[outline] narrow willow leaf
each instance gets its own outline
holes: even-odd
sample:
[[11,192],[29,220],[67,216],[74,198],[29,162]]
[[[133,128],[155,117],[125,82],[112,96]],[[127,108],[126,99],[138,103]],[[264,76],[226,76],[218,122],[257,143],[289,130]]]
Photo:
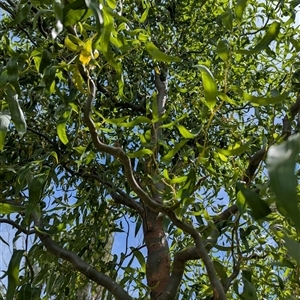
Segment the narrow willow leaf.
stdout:
[[147,155],[151,155],[153,154],[152,150],[148,149],[142,149],[135,152],[131,153],[128,153],[128,157],[133,158],[141,157],[142,156]]
[[183,140],[181,141],[177,144],[163,157],[162,156],[162,161],[170,161],[181,148],[185,145],[188,140]]
[[123,122],[124,123],[120,123],[117,125],[124,127],[130,127],[128,128],[136,126],[142,123],[146,123],[151,124],[151,120],[148,118],[144,116],[140,116],[138,117],[137,117],[131,121],[127,123]]
[[223,40],[220,40],[217,46],[216,52],[221,59],[225,62],[228,61],[229,57],[229,47],[227,42]]
[[96,26],[98,33],[101,32],[103,22],[103,18],[101,12],[101,7],[103,7],[99,5],[99,0],[85,0],[86,6],[91,9],[95,18],[96,22]]
[[69,141],[67,136],[66,129],[67,121],[65,120],[61,121],[57,126],[57,130],[58,136],[61,141],[64,145],[68,144]]
[[215,107],[217,99],[218,92],[216,83],[212,73],[211,72],[206,66],[202,65],[196,65],[195,67],[199,68],[201,72],[204,90],[205,92],[205,100],[206,104],[209,108],[211,110]]
[[8,104],[11,116],[11,118],[14,123],[20,137],[21,137],[26,133],[27,127],[24,115],[19,104],[18,97],[18,95],[10,84],[7,86],[6,93],[6,101]]
[[13,21],[8,24],[9,27],[16,25],[20,23],[26,19],[31,10],[32,5],[31,4],[29,1],[28,3],[24,4],[21,8],[16,17],[15,17]]
[[289,92],[286,92],[278,96],[272,97],[262,97],[258,96],[258,97],[250,95],[243,91],[238,87],[236,86],[232,86],[231,89],[239,94],[244,101],[248,101],[252,104],[258,106],[266,106],[272,104],[276,104],[281,102],[287,98],[289,94]]
[[247,0],[238,0],[235,8],[236,17],[238,22],[240,23],[242,20],[243,15],[247,2]]
[[46,49],[43,49],[41,61],[39,67],[39,73],[43,73],[47,66],[48,67],[51,63],[52,57],[50,52]]
[[67,48],[72,51],[77,51],[82,48],[81,47],[85,43],[78,38],[72,35],[68,34],[68,36],[67,34],[64,40],[64,43]]
[[178,129],[180,133],[184,138],[189,139],[194,139],[197,135],[198,134],[193,134],[189,131],[182,125],[176,125],[176,126]]
[[18,212],[24,211],[25,209],[24,207],[11,204],[8,202],[0,202],[0,214],[8,214]]
[[257,220],[265,217],[269,214],[272,212],[266,202],[261,199],[258,194],[254,192],[249,189],[244,188],[243,184],[239,183],[237,183],[237,188],[243,195],[247,203],[251,210],[253,218]]
[[62,25],[63,19],[63,7],[61,1],[62,0],[55,0],[53,4],[54,14],[55,12],[56,21],[54,27],[51,32],[51,35],[54,40],[63,29],[63,23]]
[[266,161],[270,179],[270,185],[276,196],[276,200],[280,206],[282,206],[286,212],[286,214],[294,223],[299,232],[300,230],[300,212],[298,204],[297,189],[297,178],[295,174],[295,164],[296,158],[300,150],[300,135],[293,135],[286,141],[279,145],[271,146],[268,152]]
[[187,177],[187,179],[183,187],[178,191],[177,196],[182,199],[185,199],[189,197],[194,193],[196,181],[196,173],[194,168],[191,168],[191,169]]
[[228,278],[226,270],[226,267],[223,265],[218,261],[214,260],[213,262],[215,269],[219,276],[223,284],[224,283],[225,283],[227,278]]
[[115,0],[107,0],[107,2],[108,6],[112,9],[115,9],[117,4]]
[[85,20],[93,14],[92,10],[88,9],[87,4],[86,6],[85,0],[77,0],[75,1],[70,3],[63,7],[63,22],[64,26],[71,26],[76,24],[77,22]]
[[9,113],[4,111],[5,112],[0,112],[0,151],[2,151],[4,147],[5,139],[8,128],[10,124],[11,117]]
[[243,153],[248,149],[251,144],[251,141],[250,141],[246,143],[245,144],[233,149],[221,149],[216,147],[217,151],[222,154],[226,156],[230,156],[239,155]]
[[171,179],[170,182],[171,184],[182,183],[186,181],[187,180],[187,176],[182,176],[180,177],[176,177]]
[[264,49],[274,40],[275,40],[279,33],[280,29],[280,23],[278,22],[273,22],[268,28],[266,33],[263,37],[253,49],[248,50],[242,49],[244,50],[239,50],[238,53],[247,54],[253,54],[260,51]]
[[33,212],[34,212],[38,214],[40,213],[40,208],[39,203],[42,198],[47,180],[48,176],[47,174],[43,173],[44,174],[39,174],[33,177],[33,178],[29,184],[28,183],[29,189],[29,199],[26,210],[25,215],[25,222],[28,223],[30,217]]
[[285,244],[285,245],[288,251],[288,253],[292,258],[296,260],[298,266],[300,266],[300,242],[298,241],[296,241],[286,236],[285,238],[284,236]]
[[149,9],[148,7],[143,13],[139,21],[140,23],[144,23],[146,20],[148,15]]
[[7,273],[8,279],[8,283],[6,297],[7,300],[11,300],[15,299],[14,295],[15,295],[16,290],[19,283],[19,279],[20,263],[23,256],[24,250],[18,250],[14,249],[13,254],[9,263]]
[[152,42],[147,42],[145,46],[147,52],[156,59],[160,61],[167,62],[178,62],[182,60],[179,57],[171,56],[168,55],[163,52],[156,47]]

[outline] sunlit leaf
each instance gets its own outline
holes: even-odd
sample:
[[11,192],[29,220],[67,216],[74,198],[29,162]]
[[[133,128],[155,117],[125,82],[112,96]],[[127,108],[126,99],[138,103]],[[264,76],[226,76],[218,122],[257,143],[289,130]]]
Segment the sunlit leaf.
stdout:
[[149,8],[147,8],[143,13],[139,21],[140,23],[144,23],[147,18],[149,10]]
[[153,151],[149,149],[142,149],[135,152],[131,153],[128,153],[128,155],[130,158],[134,158],[141,157],[145,155],[152,155],[153,153]]
[[238,147],[234,147],[233,149],[221,149],[216,147],[216,150],[220,153],[226,156],[232,156],[239,155],[243,153],[248,149],[251,144],[251,141],[248,142]]
[[247,50],[239,50],[239,53],[246,54],[253,54],[260,51],[264,49],[274,40],[275,40],[279,33],[280,29],[280,23],[278,22],[274,22],[268,27],[267,31],[263,37],[253,49]]
[[238,0],[236,5],[235,8],[236,17],[239,23],[240,22],[242,21],[243,14],[247,3],[247,0]]
[[0,115],[0,151],[2,151],[4,147],[6,134],[9,126],[10,124],[11,117],[8,111],[4,112],[6,111],[2,112],[1,110]]
[[7,214],[19,212],[24,211],[25,209],[24,207],[12,204],[11,204],[8,202],[0,202],[0,214]]
[[176,126],[178,129],[180,133],[184,138],[189,139],[194,139],[197,135],[198,134],[193,134],[189,131],[182,125],[176,125]]
[[211,111],[212,110],[216,104],[218,92],[216,83],[212,73],[211,72],[206,66],[202,65],[198,65],[194,67],[201,69],[200,70],[201,72],[203,85],[205,93],[205,102]]
[[178,62],[182,60],[178,57],[170,56],[166,54],[157,48],[152,42],[147,42],[145,46],[147,52],[156,59],[160,61],[167,62]]

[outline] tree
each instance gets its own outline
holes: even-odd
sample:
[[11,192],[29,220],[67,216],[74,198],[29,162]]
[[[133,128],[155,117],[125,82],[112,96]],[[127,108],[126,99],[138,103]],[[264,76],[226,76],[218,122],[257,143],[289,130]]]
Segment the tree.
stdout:
[[[25,238],[25,247],[14,250],[7,270],[3,270],[8,279],[5,295],[7,299],[77,299],[89,284],[89,297],[96,299],[280,299],[298,299],[300,275],[299,241],[298,160],[300,138],[297,134],[300,105],[299,84],[300,80],[298,52],[300,48],[296,11],[298,1],[184,1],[47,0],[21,1],[4,0],[0,4],[3,13],[1,21],[0,68],[0,169],[1,173],[0,222],[9,224],[16,229],[14,240]],[[126,235],[126,243],[118,254],[110,255],[111,247],[104,246],[113,238]],[[140,233],[143,237],[141,245],[129,236],[137,238]]]

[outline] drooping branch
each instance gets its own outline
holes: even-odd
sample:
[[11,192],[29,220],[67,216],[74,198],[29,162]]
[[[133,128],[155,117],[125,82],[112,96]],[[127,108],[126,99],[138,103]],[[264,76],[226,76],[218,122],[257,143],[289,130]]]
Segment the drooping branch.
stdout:
[[24,228],[15,222],[9,219],[0,218],[0,223],[4,223],[9,224],[17,229],[23,233],[27,235],[35,234],[37,232],[34,230],[28,230]]
[[[281,137],[284,140],[288,139],[292,132],[292,127],[291,123],[294,118],[300,113],[300,92],[299,90],[296,101],[290,108],[288,114],[286,114],[282,121],[283,123]],[[251,158],[248,166],[242,179],[248,185],[252,180],[261,162],[266,156],[267,152],[267,148],[262,148],[255,153]],[[238,212],[238,207],[234,204],[220,214],[214,217],[215,224],[224,220],[228,220],[230,217]]]
[[[69,262],[74,266],[76,270],[83,274],[91,280],[104,287],[119,300],[133,300],[124,289],[111,278],[103,273],[97,270],[88,264],[84,261],[77,255],[71,251],[65,249],[56,244],[48,235],[43,234],[38,231],[36,231],[37,236],[39,237],[42,243],[50,253]],[[38,220],[36,216],[34,216],[34,220],[35,226],[38,226],[39,228],[43,228],[42,223]]]

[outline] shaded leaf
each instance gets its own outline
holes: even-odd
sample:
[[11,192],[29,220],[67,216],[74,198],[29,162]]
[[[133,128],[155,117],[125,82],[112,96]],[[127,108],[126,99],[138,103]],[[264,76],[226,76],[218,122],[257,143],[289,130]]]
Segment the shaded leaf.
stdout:
[[8,285],[7,289],[6,298],[8,300],[13,300],[15,295],[16,289],[19,283],[19,277],[20,263],[23,256],[24,250],[18,250],[14,249],[13,254],[9,263],[7,272],[8,280]]
[[254,192],[249,189],[244,188],[243,184],[239,183],[236,184],[238,190],[242,193],[247,203],[251,210],[254,219],[260,219],[265,217],[269,214],[272,212],[266,202],[261,199],[258,194]]
[[297,229],[300,230],[300,212],[298,204],[297,189],[297,179],[295,173],[295,165],[296,157],[300,151],[300,135],[293,135],[286,141],[279,145],[271,146],[268,152],[266,161],[269,174],[270,178],[270,185],[276,196],[276,201],[284,208],[286,212],[286,216],[292,219]]
[[288,251],[288,254],[294,259],[295,259],[299,267],[300,265],[300,242],[298,241],[296,241],[286,236],[285,238],[284,236],[285,244],[285,245]]
[[249,147],[251,145],[251,141],[248,142],[236,148],[230,149],[221,149],[217,147],[216,148],[217,151],[222,154],[226,156],[229,156],[240,155],[246,151]]
[[77,0],[75,1],[70,3],[63,7],[63,22],[64,26],[71,26],[75,24],[79,21],[82,21],[92,15],[93,13],[87,6],[85,2],[85,0]]
[[24,211],[25,209],[24,207],[11,204],[8,202],[0,202],[0,214],[8,214],[18,212]]
[[11,118],[14,123],[20,137],[21,137],[26,133],[27,127],[24,115],[19,104],[18,98],[18,94],[15,91],[13,87],[9,84],[7,87],[6,94],[6,100],[8,104],[11,116]]
[[172,148],[166,155],[162,157],[162,161],[167,161],[171,160],[180,149],[186,144],[188,140],[184,140],[182,141],[181,141]]

